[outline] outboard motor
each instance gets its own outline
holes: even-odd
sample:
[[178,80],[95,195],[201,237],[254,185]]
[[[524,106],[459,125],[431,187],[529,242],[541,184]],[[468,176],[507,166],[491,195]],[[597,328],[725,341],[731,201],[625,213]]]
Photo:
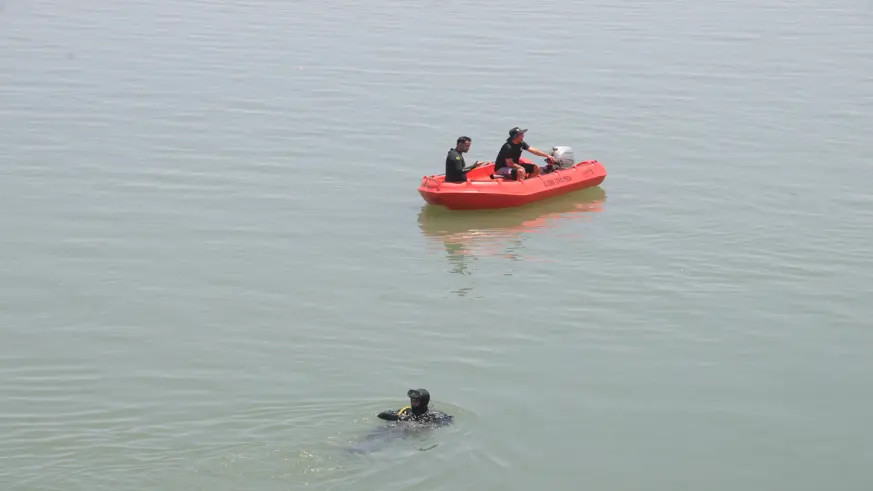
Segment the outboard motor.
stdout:
[[567,168],[572,167],[576,163],[574,159],[574,153],[572,148],[568,146],[554,146],[550,155],[556,160],[555,165],[560,168]]
[[557,170],[569,168],[575,164],[574,155],[572,148],[568,146],[553,146],[550,154],[555,160],[554,164],[548,164],[543,168],[543,172],[547,174]]

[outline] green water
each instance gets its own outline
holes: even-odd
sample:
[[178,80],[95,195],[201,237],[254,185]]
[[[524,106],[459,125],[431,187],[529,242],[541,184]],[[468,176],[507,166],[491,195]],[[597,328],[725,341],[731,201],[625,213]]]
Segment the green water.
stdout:
[[[0,488],[11,490],[337,490],[341,489],[864,490],[871,488],[873,332],[870,328],[873,154],[873,12],[865,2],[545,2],[442,3],[385,1],[77,2],[12,0],[0,4],[0,450]],[[603,161],[609,175],[601,187],[508,211],[456,213],[427,206],[415,191],[421,176],[441,171],[445,153],[462,133],[474,139],[467,161],[492,160],[510,127],[524,126],[532,146],[570,145],[578,158]],[[385,442],[370,454],[345,451],[381,426],[376,412],[405,405],[405,392],[422,386],[431,392],[435,407],[455,416],[455,426]]]

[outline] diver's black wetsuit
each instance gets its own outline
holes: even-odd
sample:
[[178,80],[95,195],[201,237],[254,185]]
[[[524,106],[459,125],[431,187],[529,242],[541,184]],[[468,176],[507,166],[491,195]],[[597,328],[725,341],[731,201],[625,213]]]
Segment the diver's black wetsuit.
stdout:
[[423,389],[418,389],[421,396],[418,406],[408,406],[398,410],[383,411],[376,416],[381,419],[389,421],[406,421],[429,426],[441,426],[453,423],[452,422],[453,417],[440,411],[433,410],[429,410],[428,405],[430,398],[429,393]]

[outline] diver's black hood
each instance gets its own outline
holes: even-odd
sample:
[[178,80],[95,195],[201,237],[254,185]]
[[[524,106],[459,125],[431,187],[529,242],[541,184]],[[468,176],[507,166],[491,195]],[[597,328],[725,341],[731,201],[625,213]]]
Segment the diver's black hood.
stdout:
[[413,399],[419,399],[419,405],[411,408],[412,413],[417,416],[426,413],[428,410],[428,405],[430,400],[430,396],[428,391],[424,389],[412,389],[408,391],[407,396]]

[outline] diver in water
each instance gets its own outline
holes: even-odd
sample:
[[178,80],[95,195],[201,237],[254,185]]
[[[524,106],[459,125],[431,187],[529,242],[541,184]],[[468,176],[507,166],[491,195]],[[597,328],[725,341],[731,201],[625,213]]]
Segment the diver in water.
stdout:
[[[452,416],[429,408],[430,395],[426,389],[411,389],[407,394],[410,399],[410,405],[397,410],[388,410],[380,413],[376,416],[383,420],[399,423],[392,425],[386,425],[371,433],[359,442],[347,447],[347,452],[363,454],[379,450],[389,442],[399,438],[406,438],[411,433],[416,433],[421,429],[435,429],[452,423]],[[437,445],[426,448],[418,448],[422,451],[429,450]]]
[[376,416],[381,419],[389,421],[408,421],[431,426],[441,426],[452,423],[452,416],[446,414],[439,411],[429,409],[430,395],[428,391],[424,389],[412,389],[407,392],[407,395],[410,399],[410,405],[395,411],[383,411]]

